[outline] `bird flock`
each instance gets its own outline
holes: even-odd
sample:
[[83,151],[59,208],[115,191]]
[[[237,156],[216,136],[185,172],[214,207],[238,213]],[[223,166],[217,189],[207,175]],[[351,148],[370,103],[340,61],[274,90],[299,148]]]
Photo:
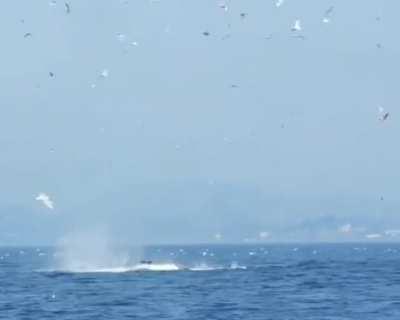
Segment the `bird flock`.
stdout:
[[[307,38],[302,34],[303,28],[302,22],[300,18],[296,18],[290,27],[292,37],[304,40]],[[48,194],[42,192],[37,195],[35,199],[41,203],[46,208],[50,210],[54,210],[54,203]],[[332,22],[332,18],[335,10],[335,6],[331,6],[326,9],[322,17],[322,23],[327,24]],[[383,123],[389,119],[390,113],[381,106],[378,106],[378,120]],[[226,12],[229,10],[228,2],[222,1],[217,1],[217,7]],[[106,67],[98,74],[98,79],[105,79],[109,77],[110,72]],[[70,15],[72,11],[70,3],[66,2],[61,2],[65,10],[65,14]],[[127,36],[122,33],[116,33],[116,37],[119,42],[127,42]],[[274,4],[276,8],[280,8],[285,4],[285,0],[274,0]],[[340,232],[347,233],[351,231],[351,225],[345,225],[341,227]],[[26,32],[23,36],[25,39],[32,38],[33,36],[32,32]],[[249,17],[246,12],[241,12],[239,16],[243,20]],[[202,32],[203,36],[207,37],[211,36],[211,32],[207,30]],[[58,1],[52,0],[48,4],[53,7],[58,5]],[[228,39],[231,35],[228,33],[223,36],[222,40]],[[137,41],[131,41],[130,45],[135,46],[139,45]],[[54,78],[56,73],[49,71],[49,77]],[[236,84],[232,84],[230,87],[234,89],[240,87]],[[272,34],[265,37],[266,41],[272,39]],[[269,235],[265,232],[260,235],[260,237],[266,237]],[[96,88],[96,83],[92,83],[90,88]],[[216,233],[215,238],[220,239],[221,235]],[[368,238],[376,238],[376,235],[371,234]],[[168,25],[164,32],[169,32],[170,28]],[[382,48],[382,44],[376,44],[377,48]],[[150,2],[159,2],[155,0],[150,0]],[[380,17],[376,17],[377,21],[380,21]],[[127,0],[123,2],[127,5]],[[24,20],[20,21],[24,23]]]

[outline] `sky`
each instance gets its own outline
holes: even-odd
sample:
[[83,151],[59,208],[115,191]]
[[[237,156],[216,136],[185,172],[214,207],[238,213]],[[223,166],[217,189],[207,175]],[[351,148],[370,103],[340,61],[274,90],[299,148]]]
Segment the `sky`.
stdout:
[[[287,0],[278,8],[272,0],[195,1],[191,0],[114,0],[110,1],[69,0],[70,14],[62,1],[4,1],[0,20],[1,56],[0,182],[0,245],[52,245],[67,233],[106,227],[115,238],[126,243],[169,243],[289,241],[397,241],[397,234],[387,230],[400,230],[398,186],[400,179],[400,150],[397,146],[400,129],[398,118],[398,61],[400,45],[396,40],[397,15],[400,5],[397,1]],[[35,198],[43,192],[53,201],[54,210]],[[386,121],[380,121],[379,105],[390,115]],[[333,5],[329,23],[323,23],[324,12]],[[301,21],[302,31],[290,31],[296,19]],[[227,11],[220,7],[221,2],[227,4]]]

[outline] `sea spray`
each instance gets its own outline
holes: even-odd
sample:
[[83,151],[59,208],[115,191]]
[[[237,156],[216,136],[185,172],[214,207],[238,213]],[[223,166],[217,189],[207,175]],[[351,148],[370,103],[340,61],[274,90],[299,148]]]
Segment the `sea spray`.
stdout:
[[73,272],[93,272],[99,270],[128,269],[139,261],[141,256],[141,248],[129,248],[116,244],[109,232],[104,228],[92,228],[87,230],[72,233],[68,234],[58,241],[55,257],[55,269],[58,270]]

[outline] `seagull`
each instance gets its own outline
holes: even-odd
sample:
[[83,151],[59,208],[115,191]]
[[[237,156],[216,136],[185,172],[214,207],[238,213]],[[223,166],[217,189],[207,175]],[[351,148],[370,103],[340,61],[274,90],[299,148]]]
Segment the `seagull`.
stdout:
[[340,226],[338,229],[339,232],[342,233],[351,233],[353,229],[351,224],[347,224]]
[[218,7],[222,9],[226,12],[228,11],[228,7],[226,3],[222,2],[218,4]]
[[65,2],[66,13],[68,14],[72,11],[71,10],[69,3]]
[[325,11],[324,16],[322,21],[324,22],[322,23],[329,23],[331,19],[331,17],[330,19],[332,13],[334,9],[334,6],[331,6]]
[[52,210],[54,209],[54,205],[52,201],[47,194],[43,193],[40,193],[35,199],[35,200],[40,201],[48,208]]
[[221,240],[222,239],[222,235],[220,233],[216,233],[214,236],[215,239],[217,240]]
[[301,23],[302,22],[298,19],[296,20],[295,21],[291,29],[291,31],[295,32],[300,31],[302,30]]
[[284,2],[284,0],[276,0],[275,3],[275,5],[277,8],[281,6]]
[[108,69],[103,69],[103,70],[100,75],[102,78],[107,78],[109,76],[109,72]]
[[379,111],[380,117],[379,115],[379,120],[383,122],[388,119],[389,115],[390,115],[389,112],[386,112],[383,107],[379,106]]
[[30,37],[33,35],[29,32],[24,34],[24,38]]
[[123,42],[126,40],[126,35],[121,33],[118,33],[117,36],[118,41]]

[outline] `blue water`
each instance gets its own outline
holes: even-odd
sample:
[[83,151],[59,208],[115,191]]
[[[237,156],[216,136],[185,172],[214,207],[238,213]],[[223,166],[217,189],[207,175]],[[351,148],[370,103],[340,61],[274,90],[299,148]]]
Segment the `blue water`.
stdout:
[[57,251],[53,248],[0,248],[0,319],[7,319],[264,319],[400,319],[400,245],[388,244],[347,244],[343,245],[300,245],[153,247],[145,249],[142,258],[151,259],[156,266],[176,266],[179,271],[161,271],[139,270],[132,261],[125,261],[123,266],[112,265],[106,273],[97,265],[91,269],[89,264],[83,270],[57,270],[56,263]]

